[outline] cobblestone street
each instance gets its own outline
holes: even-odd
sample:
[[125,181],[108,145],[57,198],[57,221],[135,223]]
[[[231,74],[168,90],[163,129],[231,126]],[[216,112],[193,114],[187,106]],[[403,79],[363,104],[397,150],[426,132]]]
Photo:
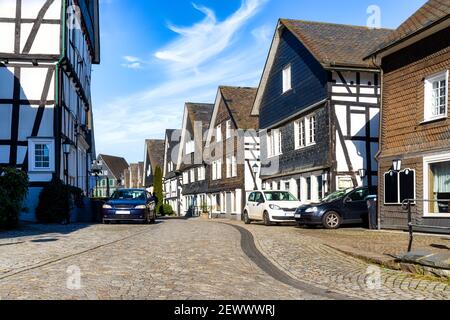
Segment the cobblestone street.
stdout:
[[[335,250],[292,227],[277,227],[269,228],[259,225],[244,226],[241,222],[193,220],[163,220],[155,225],[114,225],[30,226],[22,230],[0,234],[0,299],[356,299],[450,299],[450,286],[444,282],[421,278],[397,271],[375,268],[366,263]],[[73,288],[68,280],[79,267],[81,274],[81,289]]]

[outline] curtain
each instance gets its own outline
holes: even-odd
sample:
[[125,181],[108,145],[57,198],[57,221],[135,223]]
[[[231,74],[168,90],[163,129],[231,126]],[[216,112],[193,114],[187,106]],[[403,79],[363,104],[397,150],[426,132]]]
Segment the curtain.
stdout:
[[434,176],[434,192],[437,193],[450,193],[450,161],[446,162],[438,163],[431,164],[431,168]]

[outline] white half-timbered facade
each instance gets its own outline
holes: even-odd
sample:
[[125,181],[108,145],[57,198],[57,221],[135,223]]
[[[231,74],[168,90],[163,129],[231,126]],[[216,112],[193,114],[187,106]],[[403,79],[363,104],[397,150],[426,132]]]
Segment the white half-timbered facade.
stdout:
[[58,178],[71,185],[81,188],[87,195],[90,190],[90,166],[95,157],[90,86],[92,64],[99,64],[99,40],[98,1],[74,0],[1,0],[0,6],[0,166],[8,166],[21,168],[29,174],[30,186],[28,199],[25,205],[28,213],[23,215],[21,219],[34,220],[34,212],[39,194],[43,186],[54,178]]

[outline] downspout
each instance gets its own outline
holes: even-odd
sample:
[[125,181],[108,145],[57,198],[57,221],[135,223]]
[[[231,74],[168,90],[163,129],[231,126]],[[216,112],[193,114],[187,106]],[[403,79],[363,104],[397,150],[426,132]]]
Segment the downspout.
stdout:
[[[381,153],[382,144],[382,140],[383,112],[383,107],[384,85],[384,71],[381,65],[382,64],[378,65],[376,59],[376,55],[372,56],[372,61],[375,66],[380,69],[380,77],[379,81],[380,85],[380,110],[379,133],[379,149],[375,157],[377,161],[378,165],[378,169],[380,168],[378,160]],[[377,220],[378,230],[381,231],[381,200],[378,196],[377,206],[378,211]],[[380,170],[378,170],[378,193],[380,193],[380,187],[381,175]]]
[[61,115],[62,97],[60,85],[62,82],[60,78],[60,67],[63,62],[65,58],[66,52],[66,17],[67,5],[66,0],[62,0],[62,10],[61,14],[62,18],[61,27],[61,52],[59,60],[57,62],[55,70],[55,108],[57,117],[55,117],[54,121],[57,121],[56,128],[55,136],[57,141],[55,141],[57,158],[58,158],[58,165],[56,168],[56,175],[61,179],[61,171],[60,173],[61,165],[61,134],[62,128],[61,123],[62,119]]

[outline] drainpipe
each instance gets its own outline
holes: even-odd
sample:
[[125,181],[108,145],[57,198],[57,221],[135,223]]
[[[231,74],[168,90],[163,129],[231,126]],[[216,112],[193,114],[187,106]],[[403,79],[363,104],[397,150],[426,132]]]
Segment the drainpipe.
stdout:
[[[376,59],[376,55],[372,57],[372,61],[375,66],[380,69],[380,77],[379,81],[380,85],[380,111],[379,134],[379,149],[375,157],[378,163],[378,160],[379,156],[381,152],[382,144],[382,138],[383,116],[383,107],[384,85],[384,72],[381,65],[382,64],[378,65]],[[378,230],[381,231],[381,200],[379,196],[378,198],[377,205],[378,213],[377,218]],[[383,181],[380,179],[381,175],[379,171],[378,169],[378,171],[378,193],[380,193],[380,181]],[[379,162],[378,164],[378,168],[379,170]]]
[[63,62],[65,58],[66,50],[66,22],[67,4],[67,0],[62,0],[62,9],[61,16],[62,14],[61,31],[61,52],[60,57],[56,65],[55,72],[55,108],[57,116],[53,121],[58,121],[56,128],[55,136],[57,137],[57,141],[55,141],[57,156],[58,154],[58,164],[56,167],[56,172],[60,178],[61,149],[61,122],[62,120],[61,115],[62,97],[60,85],[61,81],[60,76],[60,67]]

